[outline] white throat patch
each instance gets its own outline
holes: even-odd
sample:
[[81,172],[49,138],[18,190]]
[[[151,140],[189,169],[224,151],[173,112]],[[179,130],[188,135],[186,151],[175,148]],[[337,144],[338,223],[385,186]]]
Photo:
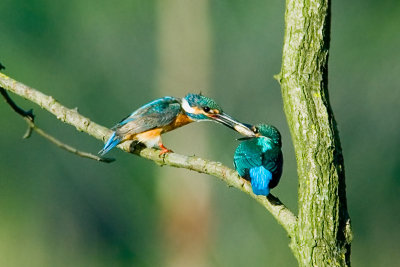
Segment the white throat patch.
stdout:
[[193,114],[195,111],[189,104],[185,98],[182,98],[182,108],[183,108],[185,112]]

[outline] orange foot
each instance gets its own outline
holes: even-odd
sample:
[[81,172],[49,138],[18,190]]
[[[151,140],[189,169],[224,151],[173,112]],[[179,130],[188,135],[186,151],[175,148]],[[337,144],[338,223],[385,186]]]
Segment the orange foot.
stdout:
[[162,155],[166,153],[168,153],[173,152],[173,151],[167,148],[161,143],[162,144],[159,144],[160,149],[161,147],[161,151],[159,155],[161,156]]

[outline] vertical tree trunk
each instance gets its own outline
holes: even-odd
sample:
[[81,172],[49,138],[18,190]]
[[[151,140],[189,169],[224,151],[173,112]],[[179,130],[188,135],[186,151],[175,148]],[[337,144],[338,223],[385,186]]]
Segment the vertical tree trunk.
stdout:
[[286,4],[284,48],[281,73],[277,77],[281,85],[285,111],[295,148],[298,169],[299,185],[299,206],[298,223],[295,236],[292,237],[291,247],[298,261],[300,266],[350,266],[350,249],[351,235],[350,220],[348,216],[345,189],[345,177],[343,160],[340,142],[333,113],[329,103],[327,84],[328,68],[327,69],[330,34],[330,1],[322,0],[287,0]]

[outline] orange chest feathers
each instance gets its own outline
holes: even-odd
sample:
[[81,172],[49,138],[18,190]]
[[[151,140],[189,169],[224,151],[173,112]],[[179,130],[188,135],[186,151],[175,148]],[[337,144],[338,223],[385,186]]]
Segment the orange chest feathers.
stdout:
[[161,128],[156,128],[154,129],[140,133],[133,135],[131,135],[129,139],[135,139],[145,143],[146,140],[156,140],[160,139],[161,134],[163,129]]
[[175,129],[185,125],[194,121],[191,119],[186,115],[184,115],[180,113],[175,119],[175,120],[168,125],[164,127],[163,128],[163,132],[167,132]]
[[175,129],[182,126],[194,121],[187,116],[182,114],[179,114],[171,123],[165,126],[159,128],[155,128],[144,132],[132,134],[129,134],[125,136],[124,140],[131,140],[135,139],[140,141],[149,140],[155,139],[160,137],[161,134]]

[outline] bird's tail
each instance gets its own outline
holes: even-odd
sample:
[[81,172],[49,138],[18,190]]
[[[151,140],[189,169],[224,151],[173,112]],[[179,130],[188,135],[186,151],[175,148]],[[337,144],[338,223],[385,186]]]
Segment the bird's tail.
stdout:
[[255,167],[250,169],[249,171],[253,193],[257,195],[263,195],[267,196],[268,195],[270,190],[269,188],[269,184],[272,179],[272,173],[268,170],[263,167],[264,166],[258,166],[260,167]]
[[116,132],[113,132],[113,133],[108,140],[104,146],[98,153],[99,154],[102,156],[104,155],[121,142],[121,137],[117,136],[116,137]]

